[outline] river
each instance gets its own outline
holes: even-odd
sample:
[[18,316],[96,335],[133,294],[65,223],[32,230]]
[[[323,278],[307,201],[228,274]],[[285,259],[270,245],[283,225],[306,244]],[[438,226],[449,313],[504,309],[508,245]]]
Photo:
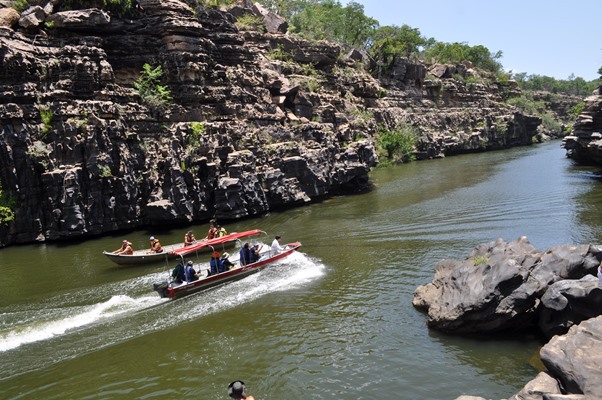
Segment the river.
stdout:
[[306,399],[453,399],[464,393],[496,399],[509,398],[538,373],[540,344],[534,337],[462,337],[439,334],[426,328],[426,316],[411,306],[415,287],[430,282],[436,262],[444,258],[465,258],[474,246],[500,238],[510,241],[524,235],[541,251],[555,245],[602,243],[602,187],[597,169],[574,166],[556,141],[543,145],[408,164],[372,172],[373,191],[361,195],[336,197],[323,202],[258,218],[224,224],[230,232],[258,228],[268,232],[268,244],[275,234],[282,234],[282,242],[302,241],[301,252],[260,273],[215,289],[171,301],[158,298],[151,284],[166,277],[172,265],[121,267],[113,264],[100,253],[116,249],[125,237],[137,248],[148,246],[148,235],[155,235],[165,244],[182,240],[184,232],[191,227],[199,238],[209,227],[202,225],[172,229],[140,230],[69,243],[16,246],[0,250],[1,297],[0,302],[0,399],[227,399],[227,383],[241,378],[257,400]]

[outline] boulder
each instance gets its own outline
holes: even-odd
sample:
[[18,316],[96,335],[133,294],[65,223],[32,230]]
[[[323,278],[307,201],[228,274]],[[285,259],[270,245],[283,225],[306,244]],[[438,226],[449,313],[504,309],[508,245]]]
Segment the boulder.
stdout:
[[26,9],[21,15],[19,21],[19,25],[25,29],[29,29],[36,28],[43,24],[46,18],[46,14],[43,8],[39,6],[31,6]]
[[597,278],[591,275],[587,275],[579,280],[565,280],[554,283],[547,290],[542,298],[540,315],[538,324],[541,331],[549,338],[555,335],[565,334],[571,326],[576,325],[585,320],[600,315],[600,310],[602,310],[602,288],[599,287],[599,283]]
[[589,319],[571,327],[566,335],[555,336],[541,349],[540,354],[543,363],[551,375],[559,381],[563,394],[583,395],[588,399],[602,399],[602,379],[600,379],[600,368],[602,364],[602,315],[595,318]]
[[19,22],[20,16],[18,12],[12,8],[0,8],[0,27],[6,27],[11,28],[15,26]]
[[111,20],[109,14],[104,11],[97,9],[84,9],[80,10],[74,10],[58,12],[53,14],[48,18],[48,22],[52,22],[55,28],[84,29],[88,28],[89,29],[109,24]]
[[[602,254],[599,247],[590,245],[553,247],[542,254],[529,243],[525,236],[507,244],[503,239],[478,246],[471,253],[469,258],[463,261],[445,260],[437,264],[433,281],[429,284],[416,288],[413,304],[428,311],[428,326],[438,330],[457,333],[534,330],[540,321],[549,333],[570,323],[565,319],[580,321],[584,316],[600,315],[601,310],[590,301],[598,301],[599,291],[589,284],[594,289],[587,301],[593,309],[593,314],[586,314],[582,307],[578,308],[579,300],[574,301],[576,309],[573,314],[566,314],[562,317],[550,311],[540,320],[540,305],[542,297],[550,285],[563,279],[577,279],[594,274]],[[553,300],[559,296],[552,293],[547,298],[550,308],[559,308],[563,302]],[[574,292],[567,291],[567,296],[572,296]],[[592,277],[587,279],[594,283]]]

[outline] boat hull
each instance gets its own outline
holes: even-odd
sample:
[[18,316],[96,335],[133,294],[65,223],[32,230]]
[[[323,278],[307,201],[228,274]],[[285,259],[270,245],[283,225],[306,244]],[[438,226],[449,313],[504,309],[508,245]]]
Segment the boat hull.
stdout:
[[241,279],[259,271],[265,268],[276,261],[280,260],[290,255],[300,247],[302,243],[296,242],[288,244],[285,250],[276,254],[270,254],[256,262],[243,266],[238,266],[228,271],[202,278],[196,281],[180,284],[168,283],[167,281],[157,282],[153,284],[154,290],[163,298],[168,298],[173,299],[204,290],[229,282]]
[[182,256],[194,253],[207,253],[216,250],[221,250],[234,247],[238,241],[243,238],[261,234],[265,232],[258,230],[249,230],[251,231],[235,232],[218,238],[207,240],[200,240],[189,246],[184,246],[184,243],[180,243],[163,246],[163,252],[159,253],[149,253],[148,250],[139,250],[130,255],[116,254],[104,251],[103,254],[113,262],[119,265],[140,265],[161,262],[166,262],[170,260],[176,259]]

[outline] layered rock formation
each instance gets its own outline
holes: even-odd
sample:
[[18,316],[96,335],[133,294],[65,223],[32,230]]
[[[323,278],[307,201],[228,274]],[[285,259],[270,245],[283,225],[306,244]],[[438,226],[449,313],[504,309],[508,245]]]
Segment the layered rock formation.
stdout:
[[[285,34],[286,23],[263,9],[243,2],[228,12],[200,6],[193,7],[178,0],[142,0],[142,10],[132,11],[123,18],[98,9],[55,11],[60,3],[43,2],[24,11],[17,19],[13,9],[0,8],[0,136],[0,185],[14,205],[15,221],[0,226],[0,245],[62,239],[157,224],[200,222],[213,217],[224,220],[259,215],[273,209],[300,205],[339,193],[352,193],[370,189],[369,170],[378,163],[374,141],[378,124],[389,130],[404,122],[421,128],[416,151],[417,158],[431,158],[471,151],[481,151],[531,143],[541,121],[537,117],[523,115],[502,101],[517,91],[514,85],[484,78],[470,66],[427,66],[400,57],[386,73],[366,73],[373,65],[367,55],[354,51],[347,53],[335,44],[307,42]],[[161,85],[169,89],[172,99],[167,105],[142,97],[133,89],[145,64],[162,69]],[[267,31],[238,29],[235,15],[259,14]]]
[[[602,256],[602,247],[590,245],[553,247],[544,252],[536,250],[524,236],[508,244],[502,240],[477,246],[466,260],[443,260],[436,265],[433,282],[415,289],[414,306],[428,311],[428,325],[435,329],[452,333],[481,333],[535,330],[550,340],[539,353],[546,369],[509,400],[584,399],[602,398],[602,385],[599,379],[599,370],[602,360],[602,290],[595,275]],[[479,397],[461,396],[458,400],[484,400]]]
[[567,152],[567,157],[571,158],[581,163],[602,165],[602,86],[600,86],[592,95],[586,99],[586,107],[583,112],[579,115],[575,123],[571,134],[563,139],[563,144]]

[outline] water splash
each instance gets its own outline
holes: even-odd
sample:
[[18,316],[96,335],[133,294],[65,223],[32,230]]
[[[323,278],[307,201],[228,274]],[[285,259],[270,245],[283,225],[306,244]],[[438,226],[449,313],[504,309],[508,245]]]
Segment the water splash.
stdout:
[[[33,307],[8,311],[0,310],[0,353],[17,349],[28,344],[62,338],[78,333],[88,338],[79,350],[68,352],[79,354],[123,341],[133,337],[159,329],[165,329],[183,322],[234,307],[269,293],[301,286],[324,275],[325,267],[320,262],[296,251],[290,256],[251,276],[207,291],[191,295],[175,301],[169,301],[158,297],[154,292],[151,292],[152,282],[166,278],[164,273],[154,273],[121,282],[110,283],[100,287],[82,289],[72,293],[59,295]],[[123,318],[136,315],[144,321],[133,330],[128,323],[119,323]],[[188,313],[173,313],[174,308],[186,308]],[[108,300],[101,300],[108,293],[125,293],[112,295]],[[70,343],[71,351],[78,347],[77,343]],[[154,307],[165,303],[172,303],[165,307]],[[90,337],[95,337],[91,348],[89,341]],[[160,327],[156,322],[161,321]]]

